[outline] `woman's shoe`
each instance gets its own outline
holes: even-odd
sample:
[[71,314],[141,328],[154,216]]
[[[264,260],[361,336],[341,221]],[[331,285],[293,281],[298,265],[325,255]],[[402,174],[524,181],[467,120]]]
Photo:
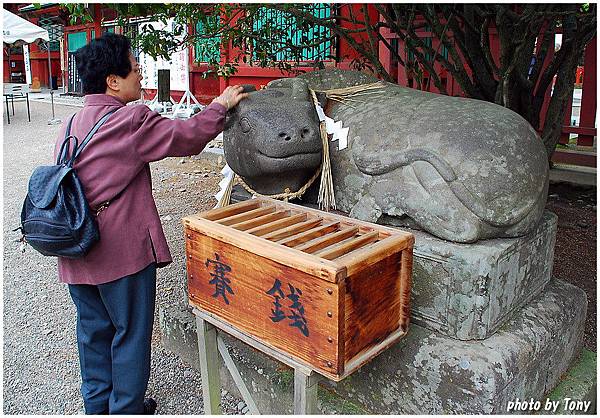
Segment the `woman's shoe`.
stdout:
[[156,401],[152,398],[146,398],[143,403],[144,409],[143,415],[154,415],[157,407],[157,405]]

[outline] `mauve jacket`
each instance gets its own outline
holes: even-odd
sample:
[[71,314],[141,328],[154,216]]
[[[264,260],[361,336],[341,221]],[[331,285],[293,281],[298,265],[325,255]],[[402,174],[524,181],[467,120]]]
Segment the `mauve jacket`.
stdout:
[[[83,109],[75,115],[70,132],[81,141],[99,119],[110,110],[118,108],[92,138],[75,162],[74,167],[83,186],[90,207],[94,210],[107,201],[111,202],[97,217],[101,239],[83,259],[58,258],[59,281],[71,284],[91,284],[96,285],[113,281],[138,272],[155,261],[159,267],[169,264],[172,260],[153,197],[149,162],[157,161],[170,156],[187,156],[200,153],[208,142],[223,130],[226,108],[218,103],[211,104],[198,114],[186,120],[172,120],[161,116],[144,105],[126,106],[115,97],[103,94],[86,95]],[[61,129],[54,152],[55,158],[64,139],[68,119]]]

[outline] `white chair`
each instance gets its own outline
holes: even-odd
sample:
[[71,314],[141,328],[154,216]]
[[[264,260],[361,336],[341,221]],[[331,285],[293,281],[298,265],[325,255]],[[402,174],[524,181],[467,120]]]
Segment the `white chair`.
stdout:
[[5,83],[3,86],[3,94],[6,100],[6,107],[8,122],[10,125],[9,102],[9,98],[12,105],[13,117],[15,113],[14,106],[14,98],[25,98],[27,105],[28,119],[29,123],[31,121],[30,116],[29,93],[30,89],[28,84]]

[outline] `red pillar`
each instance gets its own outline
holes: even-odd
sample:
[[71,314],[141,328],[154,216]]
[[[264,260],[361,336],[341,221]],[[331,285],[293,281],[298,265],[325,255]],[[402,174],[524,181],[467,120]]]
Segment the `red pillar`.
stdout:
[[[572,121],[571,119],[572,115],[572,111],[573,93],[571,93],[566,106],[566,110],[563,122],[563,129],[558,143],[565,145],[569,143],[569,139],[570,135],[568,127],[572,126]],[[567,128],[565,132],[565,127]]]
[[[364,20],[367,24],[357,27],[366,29],[375,27],[379,19],[379,14],[373,5],[367,5],[367,13],[366,17],[363,12],[363,5],[355,3],[340,5],[339,13],[342,17],[349,18],[353,14],[359,21]],[[361,58],[359,53],[353,49],[346,39],[341,38],[339,42],[339,49],[338,54],[342,60],[335,66],[344,69],[351,69],[351,65],[352,60]],[[369,42],[367,31],[357,32],[350,36],[359,43],[364,42],[367,46]],[[339,25],[345,29],[356,29],[356,25],[346,20],[342,20]],[[378,35],[373,31],[374,38]]]
[[[593,128],[595,126],[597,97],[597,76],[596,72],[597,66],[596,55],[597,57],[596,46],[596,36],[588,44],[585,51],[584,60],[584,70],[579,127]],[[593,136],[580,134],[577,141],[577,145],[586,146],[593,146]]]
[[[391,51],[386,47],[384,43],[380,41],[378,44],[379,54],[379,58],[382,65],[388,73],[393,76],[397,73],[397,65],[394,72],[394,70],[392,67]],[[382,36],[387,39],[389,43],[391,40],[389,36],[389,29],[385,28],[381,28],[379,31]]]

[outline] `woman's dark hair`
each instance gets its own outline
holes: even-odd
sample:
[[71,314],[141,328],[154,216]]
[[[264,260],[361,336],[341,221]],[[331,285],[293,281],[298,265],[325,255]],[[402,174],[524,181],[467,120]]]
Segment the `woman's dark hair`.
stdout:
[[106,77],[112,74],[125,78],[132,70],[129,56],[131,49],[131,44],[129,39],[122,35],[106,33],[101,37],[93,40],[87,45],[77,50],[75,55],[77,70],[81,80],[84,94],[101,94],[105,93],[107,88]]

